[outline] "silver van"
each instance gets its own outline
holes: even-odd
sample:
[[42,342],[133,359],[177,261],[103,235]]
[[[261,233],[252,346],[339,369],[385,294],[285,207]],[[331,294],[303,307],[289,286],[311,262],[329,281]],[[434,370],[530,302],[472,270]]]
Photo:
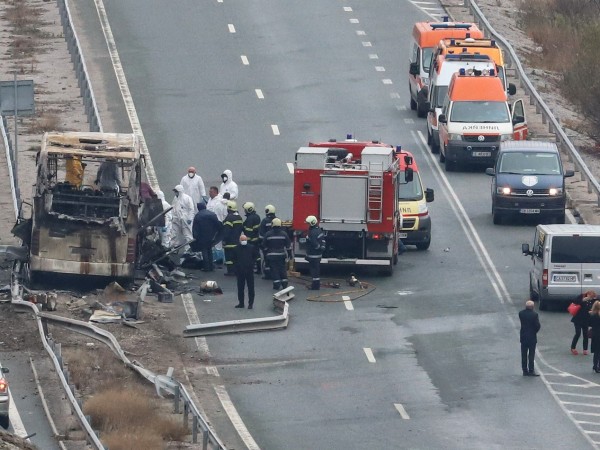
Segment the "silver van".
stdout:
[[600,225],[564,224],[554,225],[537,225],[532,250],[527,243],[522,244],[522,253],[532,258],[533,266],[529,273],[529,286],[531,299],[539,301],[539,309],[547,310],[550,303],[566,303],[573,300],[576,296],[588,290],[594,290],[600,293]]

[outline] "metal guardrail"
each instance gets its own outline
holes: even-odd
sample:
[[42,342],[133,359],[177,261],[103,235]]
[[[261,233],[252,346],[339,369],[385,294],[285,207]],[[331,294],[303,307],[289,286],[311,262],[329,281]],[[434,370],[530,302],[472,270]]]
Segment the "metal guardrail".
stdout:
[[7,126],[5,117],[3,115],[0,125],[0,130],[1,136],[5,150],[11,188],[11,194],[13,203],[15,219],[16,220],[18,216],[19,202],[18,204],[19,197],[18,193],[19,191],[18,187],[15,182],[16,179],[14,171],[15,171],[14,161],[11,156],[12,156],[12,146],[9,137],[8,133],[6,131]]
[[580,173],[583,181],[587,181],[588,193],[595,193],[597,198],[597,205],[600,206],[600,185],[585,163],[575,147],[566,134],[559,122],[530,81],[515,51],[509,42],[502,36],[495,31],[480,9],[475,0],[463,0],[469,8],[479,26],[492,36],[507,50],[509,63],[514,63],[517,69],[515,75],[519,80],[521,86],[530,97],[530,104],[536,107],[536,113],[541,114],[543,124],[548,124],[548,130],[555,135],[558,142],[559,147],[567,153],[569,159]]
[[103,131],[103,129],[95,98],[82,51],[79,42],[77,34],[73,26],[69,4],[69,0],[57,0],[57,3],[61,18],[64,33],[64,37],[69,51],[76,75],[80,92],[91,132]]

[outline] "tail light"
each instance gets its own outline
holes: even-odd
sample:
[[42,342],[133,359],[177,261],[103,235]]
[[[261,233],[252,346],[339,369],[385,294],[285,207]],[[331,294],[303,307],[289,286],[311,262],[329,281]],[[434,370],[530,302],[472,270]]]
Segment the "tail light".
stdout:
[[32,233],[30,245],[30,250],[31,254],[35,255],[39,255],[40,241],[40,230],[36,230]]
[[131,263],[135,262],[136,250],[136,239],[134,238],[130,238],[128,239],[127,248],[126,261],[127,263]]
[[548,286],[548,270],[546,269],[544,269],[542,275],[542,283],[544,287]]
[[7,393],[8,387],[8,383],[4,380],[0,380],[0,394],[4,394]]

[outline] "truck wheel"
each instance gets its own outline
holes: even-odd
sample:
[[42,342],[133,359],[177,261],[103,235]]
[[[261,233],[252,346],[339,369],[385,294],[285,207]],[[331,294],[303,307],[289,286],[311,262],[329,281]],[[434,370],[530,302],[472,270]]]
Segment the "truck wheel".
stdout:
[[416,244],[416,248],[419,250],[423,251],[428,249],[430,246],[431,241],[431,237],[429,237],[429,239],[425,242],[421,242]]
[[5,429],[8,429],[9,425],[9,416],[8,414],[5,416],[0,416],[0,426]]

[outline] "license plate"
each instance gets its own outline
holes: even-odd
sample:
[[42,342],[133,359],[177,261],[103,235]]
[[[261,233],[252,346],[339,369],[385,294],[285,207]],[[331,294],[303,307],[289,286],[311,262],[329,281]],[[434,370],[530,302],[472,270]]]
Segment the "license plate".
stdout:
[[552,276],[552,278],[554,282],[558,282],[571,283],[577,282],[577,275],[571,275],[557,274]]
[[406,238],[407,238],[407,233],[399,233],[399,238],[403,239]]
[[302,237],[300,238],[299,239],[299,243],[304,244],[302,243],[306,243],[306,238]]
[[525,214],[538,214],[540,213],[540,209],[520,209],[520,213]]
[[471,153],[473,157],[491,157],[491,152],[487,151],[475,151]]

